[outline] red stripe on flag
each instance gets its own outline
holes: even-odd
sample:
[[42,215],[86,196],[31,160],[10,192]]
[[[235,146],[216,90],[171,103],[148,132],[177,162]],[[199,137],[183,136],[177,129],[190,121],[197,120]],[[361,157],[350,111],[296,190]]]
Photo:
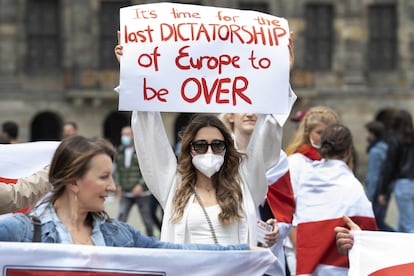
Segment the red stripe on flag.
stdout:
[[414,263],[410,263],[406,264],[398,265],[382,269],[375,272],[369,274],[369,276],[403,276],[412,275],[414,271]]
[[[312,222],[300,223],[297,228],[297,265],[296,274],[312,274],[319,264],[349,268],[349,262],[348,257],[339,255],[336,245],[336,241],[335,237],[334,228],[337,226],[347,227],[343,221],[342,218],[332,219]],[[355,222],[364,230],[377,230],[375,218],[369,217],[360,217],[356,216],[350,218]]]
[[8,178],[0,177],[0,182],[8,184],[16,184],[17,180],[18,179],[14,179]]
[[272,184],[268,186],[267,201],[271,209],[274,216],[278,222],[284,222],[290,224],[292,223],[293,215],[295,211],[295,204],[292,186],[291,184],[289,172],[286,172],[283,176],[278,179]]

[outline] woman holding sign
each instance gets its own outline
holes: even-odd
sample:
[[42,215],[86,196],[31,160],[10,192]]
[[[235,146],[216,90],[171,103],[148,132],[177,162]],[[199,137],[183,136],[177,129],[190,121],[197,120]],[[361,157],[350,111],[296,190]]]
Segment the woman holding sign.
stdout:
[[[183,132],[181,151],[179,155],[178,163],[165,132],[161,116],[159,112],[141,112],[133,111],[132,124],[134,132],[135,145],[143,176],[148,186],[161,205],[164,209],[164,216],[161,234],[161,240],[179,243],[212,243],[229,244],[248,243],[252,246],[257,246],[256,225],[257,219],[256,212],[257,208],[264,200],[267,189],[267,184],[265,175],[266,169],[275,165],[279,157],[282,130],[272,115],[260,116],[245,155],[236,150],[230,133],[221,121],[215,115],[196,115]],[[268,246],[274,245],[279,232],[275,231],[265,237]]]
[[[245,153],[239,153],[234,146],[234,141],[229,131],[215,115],[197,115],[189,124],[183,132],[181,152],[177,161],[164,128],[160,112],[144,112],[134,111],[132,117],[132,126],[134,134],[135,145],[143,176],[150,190],[160,203],[164,210],[163,226],[161,232],[161,240],[180,243],[218,243],[223,244],[248,243],[252,246],[257,246],[257,221],[256,210],[265,198],[267,189],[266,171],[277,164],[281,148],[282,128],[273,115],[259,115],[249,144]],[[265,236],[266,246],[275,244],[278,233],[277,226],[275,230]],[[122,45],[117,45],[114,50],[119,61],[122,54]],[[293,64],[293,45],[291,40],[289,45],[291,65]],[[276,221],[271,222],[276,226]]]

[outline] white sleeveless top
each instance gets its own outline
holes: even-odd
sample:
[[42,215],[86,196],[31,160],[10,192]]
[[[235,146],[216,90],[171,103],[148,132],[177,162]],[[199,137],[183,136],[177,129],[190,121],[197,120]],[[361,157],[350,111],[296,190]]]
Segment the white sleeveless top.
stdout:
[[[205,207],[207,213],[211,221],[219,244],[226,245],[248,243],[247,239],[245,240],[241,240],[241,236],[247,238],[248,226],[247,222],[245,218],[230,224],[221,224],[219,221],[218,216],[221,211],[219,204],[211,206]],[[186,228],[187,227],[185,243],[193,243],[214,244],[213,237],[208,223],[202,208],[198,203],[192,203],[190,207]]]

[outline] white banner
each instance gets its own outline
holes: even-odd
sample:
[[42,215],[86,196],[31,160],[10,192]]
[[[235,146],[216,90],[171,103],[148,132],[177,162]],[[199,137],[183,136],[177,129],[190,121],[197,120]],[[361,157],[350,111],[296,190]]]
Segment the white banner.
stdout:
[[4,243],[0,244],[0,269],[5,276],[26,276],[37,275],[48,276],[71,275],[112,275],[150,275],[159,276],[163,275],[174,276],[191,275],[204,276],[216,276],[231,275],[246,276],[263,275],[268,267],[275,261],[275,257],[268,249],[248,251],[197,251],[162,249],[148,249],[90,246],[34,243]]
[[258,12],[194,5],[166,3],[158,3],[132,6],[120,9],[120,44],[124,46],[120,64],[120,87],[119,110],[129,110],[179,112],[245,112],[283,114],[288,113],[290,108],[288,100],[289,92],[289,27],[286,19]]
[[414,241],[414,234],[410,233],[384,232],[380,231],[353,231],[354,239],[354,243],[353,247],[350,251],[349,256],[350,263],[349,276],[401,276],[414,275],[414,253],[413,249]]
[[50,141],[42,141],[40,142],[33,142],[13,144],[4,144],[0,145],[0,178],[6,178],[15,179],[28,176],[41,169],[45,166],[50,164],[54,153],[60,142]]

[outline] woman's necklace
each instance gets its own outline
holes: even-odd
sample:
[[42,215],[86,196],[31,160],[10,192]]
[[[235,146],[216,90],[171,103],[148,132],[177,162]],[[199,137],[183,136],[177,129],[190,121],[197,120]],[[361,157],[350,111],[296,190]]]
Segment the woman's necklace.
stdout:
[[[214,186],[209,186],[211,187],[202,187],[202,190],[204,190],[208,192],[208,196],[210,197],[212,196],[212,192],[216,191],[215,190]],[[201,187],[197,188],[200,190]]]
[[206,210],[199,194],[197,192],[195,187],[194,192],[195,196],[200,206],[201,207],[204,214],[207,222],[210,229],[211,234],[214,242],[216,244],[218,244],[218,240],[216,234],[211,220]]

